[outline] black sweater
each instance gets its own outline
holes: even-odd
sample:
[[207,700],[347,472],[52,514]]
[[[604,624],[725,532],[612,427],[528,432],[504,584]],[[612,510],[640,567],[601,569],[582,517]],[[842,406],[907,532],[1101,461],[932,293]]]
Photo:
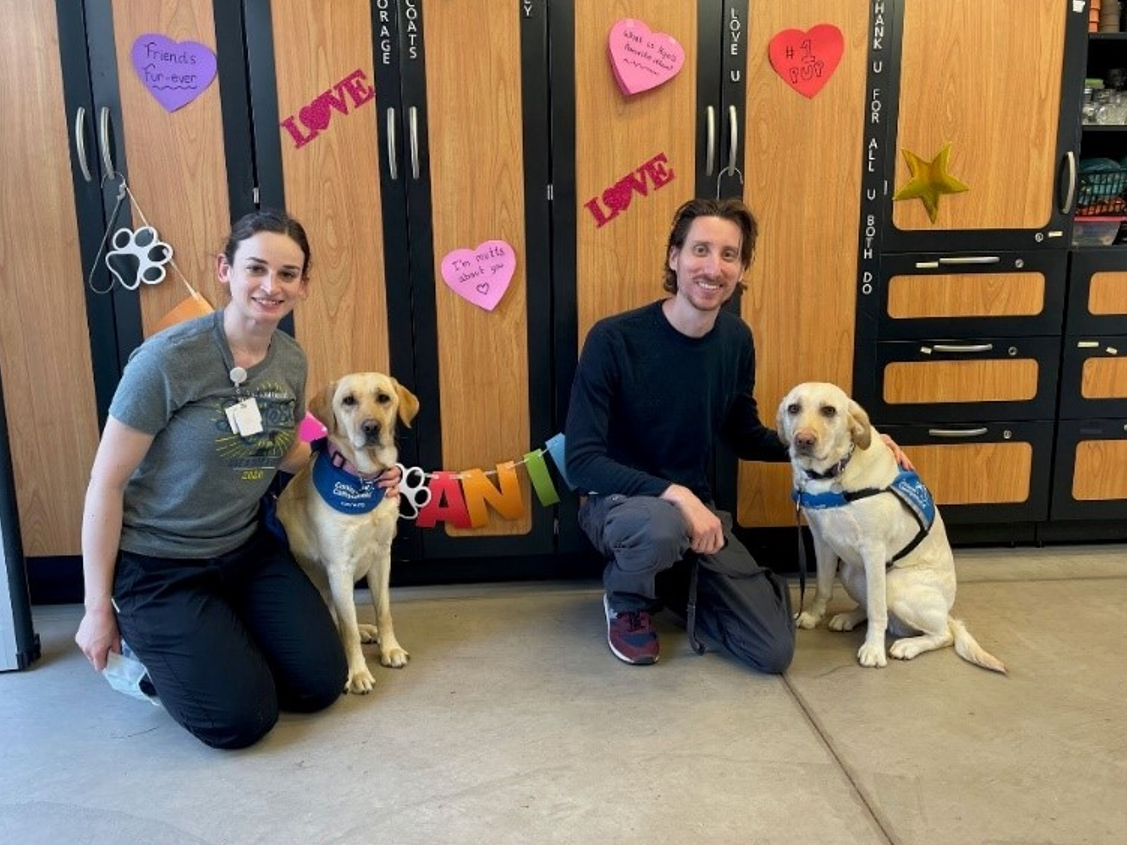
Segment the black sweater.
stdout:
[[773,430],[762,426],[753,394],[755,359],[752,331],[738,316],[722,310],[713,329],[701,339],[682,335],[666,320],[660,301],[599,321],[588,334],[573,384],[566,426],[566,460],[569,479],[580,492],[658,496],[673,482],[687,487],[703,501],[710,502],[709,467],[717,438],[723,438],[743,460],[787,461],[787,451]]

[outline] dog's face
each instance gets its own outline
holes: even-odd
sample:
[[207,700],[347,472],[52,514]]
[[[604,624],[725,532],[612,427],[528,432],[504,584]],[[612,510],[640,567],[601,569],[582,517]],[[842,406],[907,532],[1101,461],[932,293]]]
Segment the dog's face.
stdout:
[[833,464],[846,455],[852,443],[861,449],[868,449],[872,435],[870,420],[864,410],[838,387],[830,383],[807,382],[795,386],[780,403],[777,414],[777,431],[781,440],[789,446],[792,459],[807,467],[817,464]]
[[394,449],[395,424],[397,419],[409,427],[419,408],[417,397],[391,377],[382,373],[369,372],[346,375],[322,389],[310,402],[309,412],[325,425],[331,438],[343,452],[361,453],[366,451],[374,460],[376,455]]

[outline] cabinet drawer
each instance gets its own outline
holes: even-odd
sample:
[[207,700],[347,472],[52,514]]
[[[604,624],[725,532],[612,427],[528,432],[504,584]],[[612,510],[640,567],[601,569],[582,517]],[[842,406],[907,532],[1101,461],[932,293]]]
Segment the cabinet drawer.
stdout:
[[1127,515],[1127,474],[1122,469],[1127,466],[1127,418],[1084,421],[1066,420],[1059,422],[1051,513],[1052,519],[1117,519]]
[[1065,340],[1061,380],[1061,417],[1071,419],[1127,416],[1127,335],[1109,337],[1071,337]]
[[881,262],[880,318],[878,333],[881,338],[913,338],[941,333],[962,337],[987,336],[1031,336],[1060,334],[1067,275],[1067,253],[1058,251],[1049,253],[999,253],[991,255],[945,255],[933,254],[885,255]]
[[929,425],[897,425],[882,427],[904,450],[931,491],[948,524],[1042,520],[1048,515],[1053,422],[1017,422],[980,423],[965,422]]
[[1127,248],[1105,248],[1100,250],[1080,251],[1073,254],[1070,275],[1068,299],[1068,314],[1066,332],[1070,334],[1107,334],[1122,333],[1127,322]]
[[940,422],[1021,419],[1049,419],[1055,416],[1055,396],[1061,339],[1055,337],[1013,338],[992,337],[965,339],[929,339],[912,342],[889,341],[877,343],[875,396],[865,405],[873,419],[880,422]]

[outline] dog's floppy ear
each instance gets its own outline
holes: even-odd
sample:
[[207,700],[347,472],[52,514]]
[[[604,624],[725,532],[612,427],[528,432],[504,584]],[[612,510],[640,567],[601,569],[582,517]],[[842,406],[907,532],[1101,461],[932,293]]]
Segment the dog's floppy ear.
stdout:
[[335,415],[332,410],[332,398],[335,393],[337,382],[334,381],[326,386],[313,397],[309,404],[308,411],[313,416],[327,428],[330,434],[335,433],[336,426]]
[[786,431],[785,420],[787,406],[789,397],[785,397],[780,404],[777,410],[776,423],[776,432],[779,439],[783,444],[789,446],[790,444]]
[[851,400],[849,404],[848,412],[850,420],[850,430],[853,441],[860,449],[864,450],[870,446],[872,438],[872,429],[868,415],[859,404]]
[[419,400],[412,392],[403,386],[397,380],[392,379],[394,386],[399,398],[398,411],[399,418],[406,427],[410,427],[411,422],[415,417],[419,409]]

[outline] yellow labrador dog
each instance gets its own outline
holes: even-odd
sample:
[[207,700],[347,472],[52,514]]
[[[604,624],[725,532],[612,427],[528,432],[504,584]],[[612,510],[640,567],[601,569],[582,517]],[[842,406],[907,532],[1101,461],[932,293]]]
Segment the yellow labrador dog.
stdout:
[[[376,481],[381,473],[397,463],[395,428],[397,419],[409,426],[419,408],[418,398],[392,378],[379,372],[348,374],[321,390],[310,402],[309,412],[327,427],[327,439],[316,448],[308,465],[301,469],[279,497],[277,516],[285,528],[293,554],[314,583],[320,588],[333,609],[349,665],[347,689],[354,693],[370,693],[374,683],[361,648],[361,642],[377,642],[382,665],[402,668],[410,657],[395,638],[389,603],[390,548],[396,532],[399,509],[398,500],[384,496]],[[353,584],[362,577],[367,581],[376,615],[376,625],[358,625]]]
[[894,658],[905,659],[952,645],[964,660],[1004,674],[1005,665],[982,649],[960,621],[949,616],[956,592],[954,561],[942,519],[927,489],[913,472],[903,472],[863,409],[838,387],[827,383],[804,383],[793,388],[780,404],[777,417],[778,434],[790,450],[795,493],[813,535],[817,570],[816,594],[811,608],[798,615],[797,626],[813,629],[825,614],[839,563],[842,585],[860,607],[831,617],[829,629],[847,632],[868,618],[867,636],[857,655],[861,664],[870,667],[886,666],[885,629],[897,637],[888,650]]

